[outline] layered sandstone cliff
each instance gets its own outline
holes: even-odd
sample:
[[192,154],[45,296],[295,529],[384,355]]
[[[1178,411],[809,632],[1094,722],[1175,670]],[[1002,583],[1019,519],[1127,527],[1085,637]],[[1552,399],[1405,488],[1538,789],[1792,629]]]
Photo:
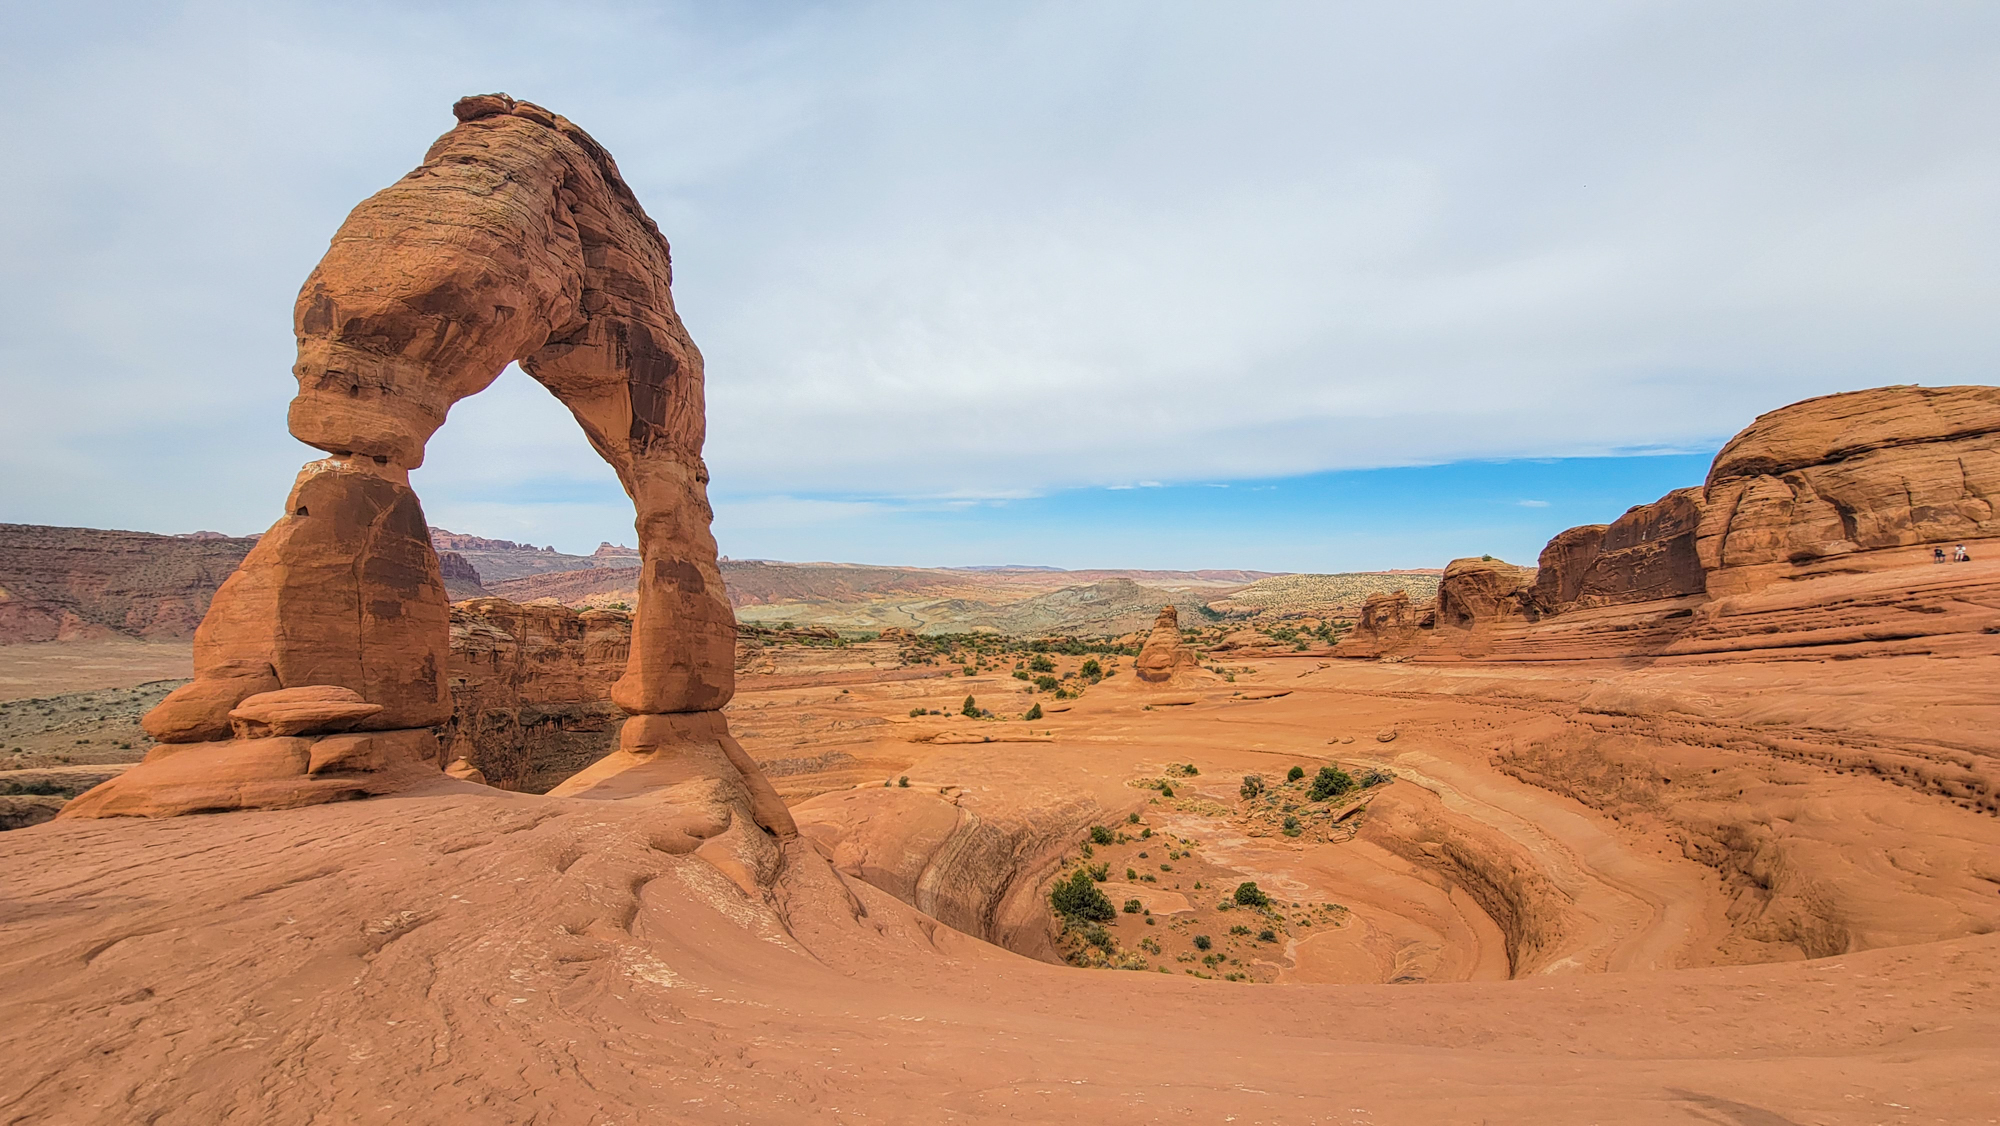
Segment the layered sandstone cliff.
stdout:
[[191,635],[207,610],[215,591],[256,544],[256,537],[225,537],[210,533],[176,536],[124,531],[0,523],[0,644],[123,635],[146,638],[179,638]]
[[490,596],[452,605],[449,684],[454,712],[441,734],[447,761],[466,758],[492,786],[541,793],[615,749],[623,716],[609,700],[611,686],[623,672],[630,651],[631,619],[628,613],[600,610],[576,611],[554,604],[523,605]]

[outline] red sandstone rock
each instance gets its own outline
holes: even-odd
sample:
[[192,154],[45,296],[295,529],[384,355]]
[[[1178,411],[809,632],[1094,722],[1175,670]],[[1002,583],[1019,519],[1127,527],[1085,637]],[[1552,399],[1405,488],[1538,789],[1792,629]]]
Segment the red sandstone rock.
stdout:
[[1135,662],[1135,672],[1141,680],[1157,683],[1170,680],[1177,669],[1194,666],[1196,662],[1192,653],[1182,645],[1176,608],[1170,604],[1161,608],[1151,632]]
[[467,759],[489,783],[505,789],[543,792],[616,749],[622,716],[609,699],[610,688],[627,664],[631,633],[630,614],[596,609],[580,613],[555,604],[522,605],[493,597],[460,602],[452,607],[450,674],[453,715],[443,734],[449,757]]
[[1989,498],[2000,494],[2000,386],[1924,388],[1905,385],[1810,399],[1761,416],[1719,452],[1705,487],[1706,512],[1698,534],[1699,557],[1717,594],[1751,589],[1784,575],[1783,564],[1799,565],[1857,552],[2000,536],[2000,517]]
[[[701,453],[705,425],[701,358],[673,308],[668,247],[602,148],[580,129],[543,108],[483,94],[455,106],[460,125],[434,144],[419,168],[354,208],[295,304],[298,391],[288,415],[293,436],[332,455],[302,470],[281,519],[217,593],[196,636],[197,688],[183,694],[154,723],[188,737],[212,733],[224,714],[236,721],[238,738],[347,725],[376,730],[437,727],[452,713],[444,685],[450,620],[443,574],[408,476],[452,404],[483,389],[515,361],[566,404],[635,502],[639,540],[638,603],[625,673],[610,690],[613,701],[630,714],[714,713],[733,692],[736,626],[720,577]],[[174,759],[174,769],[134,770],[116,783],[124,789],[79,809],[163,808],[174,803],[142,792],[211,763],[226,778],[228,756],[221,753]],[[226,708],[236,689],[220,671],[260,661],[272,667],[281,692]],[[711,780],[758,796],[770,788],[737,747]],[[264,787],[221,794],[216,809],[236,801],[285,804]],[[354,699],[297,699],[306,687],[345,689]],[[766,827],[789,830],[789,819],[760,808]],[[733,746],[718,714],[711,716],[724,752]]]
[[1437,603],[1437,625],[1444,627],[1467,628],[1521,617],[1524,601],[1535,578],[1535,571],[1488,557],[1453,560],[1447,567],[1441,581]]
[[335,686],[306,686],[263,693],[249,697],[228,713],[236,736],[245,739],[329,733],[345,730],[382,712],[383,706],[365,701],[352,690]]
[[231,732],[229,712],[250,696],[277,690],[281,686],[268,660],[228,660],[207,668],[205,675],[173,691],[142,718],[142,727],[156,740],[163,743],[209,742],[228,738]]

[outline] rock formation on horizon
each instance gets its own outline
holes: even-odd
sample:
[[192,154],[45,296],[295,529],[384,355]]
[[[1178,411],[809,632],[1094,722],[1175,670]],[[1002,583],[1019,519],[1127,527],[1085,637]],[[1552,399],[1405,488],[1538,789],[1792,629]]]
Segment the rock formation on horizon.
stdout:
[[[642,564],[629,662],[611,697],[628,714],[626,748],[568,788],[599,797],[701,779],[718,786],[712,799],[786,835],[796,831],[760,774],[730,737],[718,711],[733,694],[735,623],[720,579],[701,451],[706,428],[701,357],[673,308],[669,248],[602,147],[575,125],[543,108],[498,94],[462,98],[452,109],[459,123],[433,145],[418,168],[354,208],[302,288],[295,307],[298,391],[288,414],[292,435],[330,455],[302,469],[280,518],[217,593],[195,637],[196,678],[148,715],[145,726],[165,743],[143,764],[71,802],[63,816],[161,815],[187,811],[306,804],[384,792],[439,773],[441,752],[429,730],[448,720],[449,606],[432,535],[408,478],[452,404],[485,388],[514,362],[563,401],[634,501]],[[375,711],[345,710],[279,738],[221,737],[235,709],[274,684],[279,692],[347,690]],[[323,759],[316,743],[338,738],[370,746]]]
[[[1760,416],[1720,450],[1704,483],[1632,508],[1613,522],[1569,528],[1548,541],[1533,572],[1490,560],[1455,560],[1440,587],[1433,637],[1401,643],[1440,656],[1632,655],[1743,651],[1772,646],[1876,643],[1983,630],[1991,618],[1982,571],[1907,572],[1902,569],[1931,562],[1934,549],[1970,544],[1975,559],[1991,557],[2000,534],[2000,516],[1990,498],[2000,495],[2000,386],[1893,386],[1807,399]],[[1770,610],[1740,598],[1843,575],[1861,584],[1826,609],[1770,592]],[[1336,650],[1343,655],[1375,656],[1387,651],[1382,637],[1364,622]],[[1858,578],[1893,570],[1905,581]]]

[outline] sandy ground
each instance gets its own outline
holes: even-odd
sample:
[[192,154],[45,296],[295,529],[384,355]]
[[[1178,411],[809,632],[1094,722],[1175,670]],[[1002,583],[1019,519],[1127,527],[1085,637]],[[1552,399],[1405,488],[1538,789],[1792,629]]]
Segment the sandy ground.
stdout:
[[[54,823],[0,835],[0,1122],[1222,1121],[1321,1123],[1598,1122],[1831,1123],[2000,1121],[2000,823],[1982,802],[2000,747],[2000,655],[1690,664],[1413,665],[1270,659],[1144,688],[1125,670],[1060,706],[1006,673],[912,679],[869,653],[841,649],[748,677],[729,718],[747,748],[772,770],[805,830],[766,891],[748,895],[697,858],[665,850],[660,827],[673,799],[611,803],[502,793],[462,784],[342,806],[144,822]],[[1048,880],[1077,866],[1105,866],[1113,957],[1062,932],[1045,905]],[[1329,763],[1394,779],[1327,807],[1282,780]],[[1244,880],[1273,896],[1269,910],[1220,904]],[[968,693],[999,717],[909,716],[912,707],[955,713]]]
[[189,679],[194,674],[191,640],[154,642],[117,638],[85,641],[0,645],[0,700],[11,700],[113,688],[126,688],[152,681]]

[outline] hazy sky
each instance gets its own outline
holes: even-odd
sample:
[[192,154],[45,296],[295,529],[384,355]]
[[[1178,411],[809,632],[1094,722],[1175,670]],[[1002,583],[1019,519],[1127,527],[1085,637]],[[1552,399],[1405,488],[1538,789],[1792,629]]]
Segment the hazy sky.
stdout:
[[[0,218],[0,520],[241,533],[268,526],[298,465],[316,455],[286,435],[293,296],[350,206],[415,165],[461,94],[501,90],[559,110],[603,141],[674,246],[679,309],[707,358],[711,466],[722,549],[731,555],[894,562],[1338,568],[1440,564],[1453,553],[1531,557],[1548,534],[1699,481],[1705,457],[1757,413],[1809,395],[1888,383],[1996,382],[2000,313],[2000,6],[1989,2],[1254,4],[93,4],[0,7],[0,87],[10,108]],[[631,538],[629,508],[566,414],[534,383],[515,372],[455,410],[415,480],[434,524],[575,549]]]

